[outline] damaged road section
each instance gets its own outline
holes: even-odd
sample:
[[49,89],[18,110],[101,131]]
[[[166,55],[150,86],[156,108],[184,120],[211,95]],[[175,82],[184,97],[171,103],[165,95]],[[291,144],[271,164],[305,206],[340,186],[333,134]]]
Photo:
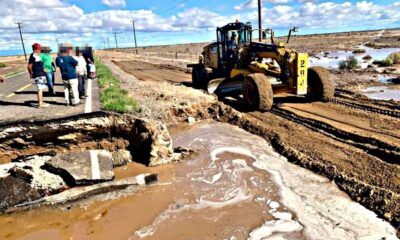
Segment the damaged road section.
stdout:
[[156,175],[133,176],[125,179],[114,181],[114,168],[135,161],[150,166],[155,166],[179,160],[181,153],[174,153],[170,136],[165,125],[149,123],[132,116],[101,112],[67,118],[36,122],[22,122],[0,126],[0,212],[13,211],[19,208],[24,208],[47,204],[54,204],[77,200],[93,195],[125,188],[129,186],[146,184],[157,179]]

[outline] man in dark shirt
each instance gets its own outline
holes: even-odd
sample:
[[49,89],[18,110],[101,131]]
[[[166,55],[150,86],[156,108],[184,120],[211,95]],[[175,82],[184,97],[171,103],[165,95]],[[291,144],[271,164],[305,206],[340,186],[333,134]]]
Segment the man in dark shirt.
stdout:
[[40,58],[41,48],[40,44],[36,43],[32,45],[33,52],[30,56],[28,64],[28,71],[30,75],[30,77],[34,79],[36,85],[38,90],[38,107],[41,108],[48,107],[49,105],[43,101],[43,90],[47,88],[45,72],[43,67],[43,63]]
[[[78,83],[76,67],[78,63],[71,55],[72,50],[72,46],[68,46],[64,47],[60,47],[60,55],[56,59],[56,64],[60,69],[64,85],[64,90],[66,105],[72,104],[74,106],[79,105],[80,103],[78,87]],[[72,98],[70,101],[70,96],[72,93]]]
[[93,64],[94,64],[94,60],[92,47],[90,46],[85,46],[83,52],[82,51],[82,56],[83,56],[86,62],[87,73],[89,76],[90,70],[90,66],[88,65]]

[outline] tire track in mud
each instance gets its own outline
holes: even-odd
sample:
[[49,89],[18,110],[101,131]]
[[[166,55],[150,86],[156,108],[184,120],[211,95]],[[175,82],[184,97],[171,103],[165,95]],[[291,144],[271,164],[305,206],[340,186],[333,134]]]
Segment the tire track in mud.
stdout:
[[343,143],[345,143],[360,149],[378,158],[387,163],[396,164],[400,165],[399,158],[400,160],[400,148],[376,139],[375,138],[367,137],[352,133],[348,132],[338,129],[327,123],[313,119],[300,116],[290,111],[274,106],[271,110],[272,113],[278,116],[302,125],[310,129],[321,133]]
[[343,100],[336,97],[332,99],[329,101],[335,104],[341,105],[354,109],[370,112],[379,114],[396,118],[400,118],[400,112],[395,110],[391,110],[385,109],[380,108],[362,104],[356,103],[349,101]]
[[384,100],[369,99],[365,97],[360,97],[358,93],[343,89],[336,89],[335,92],[335,98],[338,99],[344,100],[348,102],[357,104],[358,105],[366,106],[366,108],[372,107],[384,110],[391,110],[399,112],[400,110],[400,103],[396,103],[392,101]]

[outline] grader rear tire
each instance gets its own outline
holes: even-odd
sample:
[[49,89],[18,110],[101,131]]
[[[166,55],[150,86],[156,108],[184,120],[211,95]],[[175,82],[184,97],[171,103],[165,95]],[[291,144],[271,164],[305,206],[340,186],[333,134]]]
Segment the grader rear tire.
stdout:
[[334,92],[334,83],[332,78],[328,70],[325,68],[318,66],[316,67],[312,67],[308,69],[308,83],[307,98],[313,101],[321,101],[326,102],[333,98]]
[[197,64],[199,65],[195,65],[192,70],[192,86],[197,89],[207,90],[207,86],[211,75],[203,65]]
[[192,69],[192,84],[193,88],[199,89],[201,88],[200,83],[201,72],[202,66],[200,65],[194,65]]
[[248,106],[253,110],[266,111],[271,110],[273,103],[273,93],[271,84],[267,76],[259,73],[249,74],[251,75],[246,76],[243,82],[243,97]]

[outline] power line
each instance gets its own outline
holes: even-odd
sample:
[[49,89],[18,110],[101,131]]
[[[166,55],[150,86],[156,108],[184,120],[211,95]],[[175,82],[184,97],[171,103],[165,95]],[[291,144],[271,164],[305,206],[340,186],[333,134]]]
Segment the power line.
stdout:
[[178,6],[182,4],[184,4],[188,2],[190,0],[183,0],[183,1],[176,3],[178,4],[173,5],[169,8],[168,8],[162,12],[157,14],[161,15],[159,16],[163,16],[162,15],[169,12],[174,9]]
[[22,33],[21,29],[21,25],[22,23],[20,22],[15,23],[18,25],[20,36],[23,49],[25,58],[26,62],[27,61],[27,57],[24,44]]
[[135,44],[135,49],[137,55],[138,53],[137,45],[136,34],[135,25],[135,21],[132,21],[133,27],[134,40]]
[[155,14],[158,14],[174,5],[180,1],[182,0],[174,0],[176,1],[171,1],[171,2],[166,4],[159,8],[155,11]]
[[114,32],[115,41],[116,49],[118,49],[117,35],[118,34],[120,33]]
[[262,5],[261,0],[258,0],[258,16],[259,32],[259,42],[262,42],[262,12],[261,14],[262,9]]

